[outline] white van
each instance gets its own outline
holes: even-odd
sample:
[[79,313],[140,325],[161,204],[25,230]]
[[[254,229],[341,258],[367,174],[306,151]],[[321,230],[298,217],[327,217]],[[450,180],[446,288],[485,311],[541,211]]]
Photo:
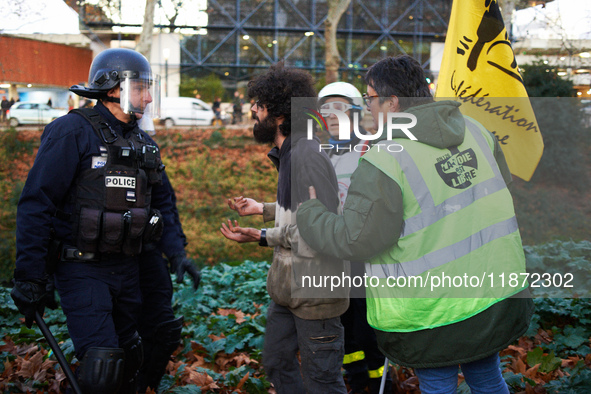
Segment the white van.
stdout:
[[168,128],[175,126],[188,126],[211,125],[214,118],[214,112],[208,104],[197,98],[183,97],[163,97],[161,103],[161,109],[160,122]]

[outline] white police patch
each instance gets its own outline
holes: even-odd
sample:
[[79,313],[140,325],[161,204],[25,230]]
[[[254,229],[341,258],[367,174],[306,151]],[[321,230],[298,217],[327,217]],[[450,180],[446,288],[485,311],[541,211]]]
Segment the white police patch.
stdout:
[[105,179],[105,186],[108,187],[133,188],[135,188],[135,178],[133,177],[117,176],[106,176]]
[[92,160],[91,168],[95,169],[98,168],[104,167],[106,164],[107,159],[106,157],[94,156],[93,155]]

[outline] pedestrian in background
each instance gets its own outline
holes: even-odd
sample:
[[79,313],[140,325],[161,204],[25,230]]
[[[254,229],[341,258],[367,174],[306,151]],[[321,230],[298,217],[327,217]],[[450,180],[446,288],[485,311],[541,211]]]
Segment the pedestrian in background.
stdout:
[[238,124],[242,123],[242,110],[244,102],[243,95],[239,91],[235,91],[234,95],[233,106],[233,115],[232,124]]
[[221,99],[220,97],[216,97],[212,105],[212,109],[214,113],[214,119],[213,124],[216,125],[222,125],[222,119],[221,114],[222,116],[221,109]]
[[6,122],[7,120],[7,113],[11,105],[8,99],[4,95],[0,103],[1,114],[0,119],[1,122]]

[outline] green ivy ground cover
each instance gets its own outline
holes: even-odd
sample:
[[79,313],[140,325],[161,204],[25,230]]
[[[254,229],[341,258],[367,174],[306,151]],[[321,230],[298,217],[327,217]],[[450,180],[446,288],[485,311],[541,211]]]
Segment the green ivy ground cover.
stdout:
[[[270,386],[265,377],[261,364],[261,354],[265,329],[265,315],[269,299],[265,286],[269,263],[245,261],[234,265],[224,264],[204,268],[202,284],[198,291],[193,290],[189,281],[175,286],[173,305],[177,315],[184,315],[183,343],[177,351],[159,390],[163,393],[229,393],[233,392],[254,393],[267,393]],[[535,298],[536,311],[528,332],[514,345],[502,353],[504,375],[513,393],[523,392],[530,387],[540,392],[557,393],[591,393],[591,299]],[[29,391],[54,393],[64,379],[39,330],[25,328],[9,294],[10,288],[0,288],[0,325],[3,329],[0,344],[0,391],[10,393]],[[533,266],[554,263],[581,267],[578,277],[590,278],[591,243],[587,241],[577,242],[557,242],[525,248],[528,263]],[[68,360],[75,362],[72,344],[68,336],[63,313],[59,309],[46,311],[45,318]],[[411,392],[412,384],[398,381],[400,392]],[[459,393],[469,393],[466,383],[461,383]]]

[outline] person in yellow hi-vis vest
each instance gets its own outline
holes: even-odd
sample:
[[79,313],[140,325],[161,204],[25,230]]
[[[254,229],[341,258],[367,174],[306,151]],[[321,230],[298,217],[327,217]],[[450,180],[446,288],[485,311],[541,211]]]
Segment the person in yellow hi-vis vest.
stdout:
[[314,188],[310,190],[311,199],[298,207],[297,222],[302,237],[314,250],[344,259],[366,261],[365,285],[367,296],[368,322],[374,328],[380,348],[392,362],[414,368],[422,393],[455,393],[457,388],[459,366],[473,393],[509,393],[500,370],[499,353],[527,330],[534,308],[521,273],[525,273],[525,259],[511,196],[507,187],[512,178],[496,138],[476,121],[462,115],[458,103],[450,101],[434,102],[421,67],[412,57],[405,55],[382,60],[368,69],[366,103],[373,116],[376,133],[370,150],[362,156],[358,168],[353,174],[342,217],[331,213],[314,196]]

